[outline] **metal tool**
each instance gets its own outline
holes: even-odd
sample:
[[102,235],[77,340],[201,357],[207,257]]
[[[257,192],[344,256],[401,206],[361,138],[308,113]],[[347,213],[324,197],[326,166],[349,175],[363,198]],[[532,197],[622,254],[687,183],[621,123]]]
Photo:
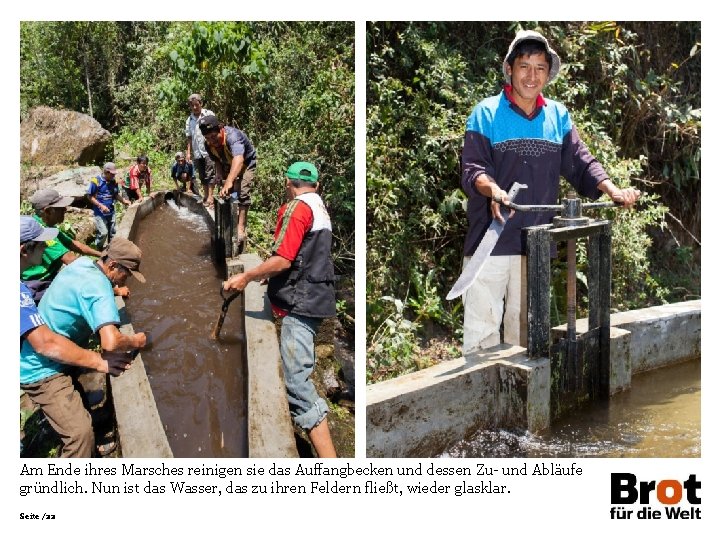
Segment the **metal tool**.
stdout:
[[[458,279],[446,297],[447,301],[460,296],[467,291],[480,273],[485,262],[490,255],[496,244],[503,230],[511,211],[505,206],[501,206],[500,211],[505,222],[501,223],[498,220],[494,219],[483,236],[482,240]],[[515,182],[508,193],[508,197],[512,202],[521,189],[525,189],[529,186]]]
[[[230,294],[226,297],[223,285],[221,283],[220,290],[220,294],[224,301],[222,306],[220,315],[211,334],[211,339],[217,340],[230,304],[234,299],[241,295],[242,295],[242,304],[244,308],[244,291],[236,291]],[[244,322],[244,309],[243,310],[243,324]],[[243,335],[244,333],[244,323],[243,325]]]

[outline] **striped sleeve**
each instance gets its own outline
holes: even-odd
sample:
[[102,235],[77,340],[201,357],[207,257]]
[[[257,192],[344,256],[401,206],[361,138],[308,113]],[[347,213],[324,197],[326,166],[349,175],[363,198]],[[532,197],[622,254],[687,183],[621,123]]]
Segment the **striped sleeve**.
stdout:
[[312,211],[307,204],[295,198],[280,209],[275,235],[275,242],[273,246],[273,254],[278,255],[290,261],[294,260],[301,246],[304,236],[312,228],[313,216]]

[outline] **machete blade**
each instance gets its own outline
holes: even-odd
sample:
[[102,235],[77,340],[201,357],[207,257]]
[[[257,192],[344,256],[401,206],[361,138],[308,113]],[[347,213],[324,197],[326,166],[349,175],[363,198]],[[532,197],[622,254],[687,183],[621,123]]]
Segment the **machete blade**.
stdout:
[[[463,270],[460,276],[446,297],[447,300],[451,300],[460,296],[468,289],[478,276],[486,260],[487,260],[495,246],[504,228],[504,223],[500,223],[495,219],[493,219],[476,250],[468,263]],[[515,182],[508,193],[509,201],[513,201],[520,190],[528,187],[526,185]],[[501,206],[501,213],[506,223],[510,212],[509,209]]]

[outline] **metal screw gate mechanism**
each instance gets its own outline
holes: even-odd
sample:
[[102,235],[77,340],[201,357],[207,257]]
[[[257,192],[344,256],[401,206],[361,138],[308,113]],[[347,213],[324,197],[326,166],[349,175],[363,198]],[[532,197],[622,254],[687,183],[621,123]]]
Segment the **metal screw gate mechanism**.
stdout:
[[[582,209],[617,207],[614,202],[590,203],[583,204],[572,191],[560,205],[519,205],[512,203],[506,205],[517,211],[545,212],[550,211],[560,212],[551,225],[524,228],[527,256],[528,354],[531,358],[550,357],[552,382],[551,401],[551,414],[555,419],[569,406],[589,399],[604,399],[609,397],[610,343],[611,241],[611,221],[591,219],[582,215]],[[551,345],[550,307],[551,275],[551,250],[552,242],[567,241],[567,330],[564,337],[560,334]],[[578,337],[576,330],[576,239],[588,237],[587,255],[588,259],[589,318],[588,331]]]

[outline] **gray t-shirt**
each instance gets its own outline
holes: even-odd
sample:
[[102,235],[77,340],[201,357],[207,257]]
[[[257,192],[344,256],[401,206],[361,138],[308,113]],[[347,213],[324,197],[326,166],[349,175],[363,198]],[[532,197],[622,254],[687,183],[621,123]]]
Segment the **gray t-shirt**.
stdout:
[[205,140],[198,126],[199,119],[207,116],[214,115],[213,111],[202,108],[199,117],[195,117],[192,113],[188,116],[185,126],[185,134],[187,138],[191,138],[192,142],[192,147],[193,159],[198,159],[207,157],[207,153],[205,150]]

